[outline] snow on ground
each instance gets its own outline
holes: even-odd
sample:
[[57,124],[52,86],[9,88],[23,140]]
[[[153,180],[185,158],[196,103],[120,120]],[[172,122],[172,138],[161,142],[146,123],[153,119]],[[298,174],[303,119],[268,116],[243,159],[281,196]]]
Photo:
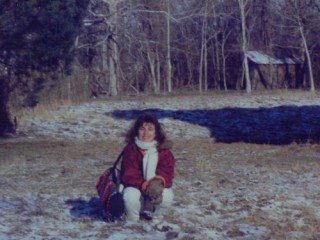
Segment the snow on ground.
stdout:
[[[164,219],[157,221],[136,223],[124,222],[107,223],[100,220],[99,206],[94,189],[90,189],[101,172],[101,168],[92,168],[105,163],[93,158],[89,161],[62,159],[58,162],[43,162],[31,159],[19,164],[3,163],[0,172],[0,239],[108,239],[112,240],[133,239],[285,239],[273,237],[274,233],[281,232],[286,239],[320,239],[320,220],[319,182],[320,158],[316,151],[304,151],[303,147],[292,150],[297,158],[308,160],[305,165],[294,165],[288,168],[277,162],[272,165],[275,156],[283,160],[281,145],[264,145],[272,142],[275,135],[279,144],[284,144],[296,141],[304,143],[311,141],[318,141],[320,97],[310,97],[290,95],[284,96],[231,96],[189,96],[118,100],[106,99],[97,100],[84,104],[61,107],[50,116],[39,116],[24,120],[19,129],[20,135],[27,139],[60,139],[89,141],[95,139],[108,139],[115,142],[123,142],[123,134],[137,115],[146,110],[156,113],[164,125],[169,138],[185,146],[194,143],[191,148],[175,152],[177,163],[177,171],[174,189],[176,198],[174,204],[167,212]],[[241,143],[255,140],[263,144],[258,146],[243,143],[238,149],[223,143],[232,143],[236,146]],[[78,181],[78,188],[71,190],[68,186],[74,181]],[[269,130],[264,133],[260,125]],[[250,116],[258,120],[250,122]],[[197,149],[196,153],[192,152],[192,148]],[[283,113],[287,113],[287,118],[283,117]],[[245,126],[249,122],[253,127]],[[265,159],[260,164],[259,159]]]
[[[125,131],[130,125],[133,119],[143,111],[150,111],[156,113],[159,117],[170,137],[175,138],[177,137],[190,139],[197,138],[207,138],[211,136],[210,130],[216,127],[220,129],[224,120],[242,128],[241,122],[234,122],[235,119],[241,121],[241,115],[250,114],[261,116],[265,115],[263,120],[258,117],[258,122],[254,122],[254,115],[252,125],[261,125],[261,120],[269,121],[264,124],[271,124],[276,128],[278,118],[285,111],[291,112],[293,120],[298,117],[304,118],[301,114],[306,113],[306,115],[315,108],[319,112],[320,97],[278,96],[236,96],[230,95],[225,97],[197,96],[191,98],[185,96],[173,98],[162,98],[146,100],[117,100],[95,101],[75,106],[68,106],[60,107],[49,119],[45,119],[38,117],[24,121],[21,131],[27,133],[28,136],[52,136],[63,139],[79,139],[88,140],[100,138],[117,138],[122,137]],[[317,124],[317,115],[310,121],[316,120],[312,124]],[[233,113],[233,109],[242,109],[242,111]],[[289,109],[281,109],[284,105]],[[251,127],[247,124],[244,128]],[[246,129],[242,129],[240,131],[246,131]],[[311,135],[316,133],[310,132]],[[285,121],[284,124],[289,125]]]

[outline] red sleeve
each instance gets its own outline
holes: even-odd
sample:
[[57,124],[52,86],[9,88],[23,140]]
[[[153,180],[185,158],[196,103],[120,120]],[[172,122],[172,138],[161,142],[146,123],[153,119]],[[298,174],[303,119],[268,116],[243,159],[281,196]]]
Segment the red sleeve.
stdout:
[[158,164],[156,172],[156,175],[158,175],[162,176],[165,180],[165,187],[168,188],[172,186],[173,182],[174,174],[175,160],[173,155],[171,151],[169,150],[161,150],[159,153],[159,157]]
[[141,186],[144,181],[142,167],[142,154],[141,154],[136,146],[132,144],[128,144],[124,149],[122,162],[121,171],[121,180],[125,187],[134,187],[138,189],[140,189]]

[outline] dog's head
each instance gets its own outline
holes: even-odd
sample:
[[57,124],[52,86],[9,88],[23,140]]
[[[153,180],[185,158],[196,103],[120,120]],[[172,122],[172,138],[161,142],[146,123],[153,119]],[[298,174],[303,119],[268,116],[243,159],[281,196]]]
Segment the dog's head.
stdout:
[[161,203],[162,201],[162,194],[164,189],[164,185],[162,180],[154,178],[156,179],[150,179],[148,186],[146,190],[146,195],[149,200],[152,204],[157,205]]

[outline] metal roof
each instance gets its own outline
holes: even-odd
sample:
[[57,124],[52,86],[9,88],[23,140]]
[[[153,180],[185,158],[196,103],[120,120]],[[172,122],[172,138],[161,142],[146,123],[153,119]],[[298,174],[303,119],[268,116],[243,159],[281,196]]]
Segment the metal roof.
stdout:
[[291,58],[287,57],[283,59],[276,58],[263,53],[258,51],[248,51],[246,54],[247,57],[253,62],[257,64],[275,64],[273,65],[280,64],[297,64],[302,62],[299,59],[295,58]]

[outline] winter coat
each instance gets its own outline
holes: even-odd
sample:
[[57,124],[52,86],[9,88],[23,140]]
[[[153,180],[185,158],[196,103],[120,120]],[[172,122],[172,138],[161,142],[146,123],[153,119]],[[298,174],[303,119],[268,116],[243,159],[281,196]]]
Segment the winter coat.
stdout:
[[[143,154],[135,144],[130,143],[125,146],[123,153],[123,157],[121,169],[121,181],[124,187],[134,187],[141,190],[141,186],[145,180],[143,174]],[[159,149],[158,152],[158,162],[156,170],[156,175],[162,176],[165,180],[165,188],[169,188],[172,186],[174,175],[174,171],[175,161],[174,157],[172,153],[169,149]]]

